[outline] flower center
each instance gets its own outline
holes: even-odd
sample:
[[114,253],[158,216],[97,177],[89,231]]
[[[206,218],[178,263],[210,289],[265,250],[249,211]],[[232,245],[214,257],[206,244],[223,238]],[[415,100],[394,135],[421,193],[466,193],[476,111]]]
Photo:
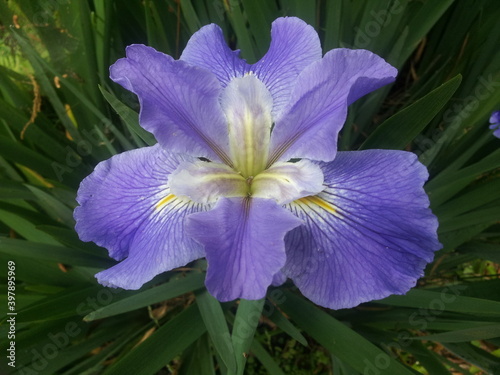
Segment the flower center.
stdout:
[[182,197],[186,197],[198,203],[205,204],[213,204],[222,196],[227,198],[236,197],[250,197],[272,199],[281,205],[303,197],[316,194],[323,190],[323,173],[317,165],[307,160],[302,160],[296,163],[286,162],[277,162],[267,169],[254,176],[243,177],[241,173],[235,171],[225,164],[197,160],[189,162],[182,162],[170,177],[169,184],[172,194]]
[[230,151],[230,156],[236,171],[246,178],[257,175],[264,170],[268,159],[271,129],[273,121],[271,113],[273,105],[272,96],[264,84],[252,72],[242,77],[233,78],[222,92],[220,101],[227,120]]
[[271,132],[273,121],[271,113],[273,105],[272,96],[264,84],[254,74],[250,73],[242,77],[234,78],[221,93],[220,103],[227,120],[230,155],[232,167],[225,164],[198,160],[182,162],[170,178],[169,184],[173,194],[186,197],[201,204],[213,204],[222,196],[230,198],[248,196],[271,199],[283,204],[305,196],[315,194],[323,189],[323,174],[317,165],[304,159],[296,163],[286,162],[277,162],[266,169],[268,161]]

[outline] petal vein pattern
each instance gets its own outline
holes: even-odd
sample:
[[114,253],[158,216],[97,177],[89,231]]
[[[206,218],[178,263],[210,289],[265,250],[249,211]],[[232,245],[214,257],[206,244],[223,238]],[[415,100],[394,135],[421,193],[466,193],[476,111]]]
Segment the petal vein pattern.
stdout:
[[234,51],[229,48],[226,42],[221,28],[215,24],[211,24],[203,27],[192,36],[186,46],[180,58],[182,60],[194,66],[200,67],[212,72],[218,79],[224,88],[233,78],[242,76],[248,69],[249,65],[243,60],[239,58],[239,50]]
[[307,197],[286,206],[306,223],[287,234],[285,240],[287,248],[287,262],[282,271],[294,281],[304,295],[319,305],[331,308],[348,308],[370,300],[382,298],[392,294],[402,294],[415,285],[417,279],[422,276],[424,267],[433,257],[433,252],[441,248],[437,238],[437,220],[428,208],[428,199],[422,187],[427,177],[426,169],[417,160],[416,155],[401,151],[370,150],[353,152],[340,152],[332,163],[320,163],[325,175],[326,189],[314,198]]
[[119,60],[110,68],[110,78],[137,95],[141,104],[140,119],[141,126],[153,133],[160,144],[171,152],[177,152],[199,157],[205,157],[231,164],[227,155],[228,145],[226,122],[219,103],[220,84],[214,75],[202,69],[189,65],[183,61],[176,61],[171,57],[144,45],[132,45],[127,48],[127,57]]
[[301,224],[300,220],[272,200],[256,198],[221,198],[212,211],[196,213],[189,216],[186,227],[187,232],[200,243],[204,245],[208,266],[206,281],[206,285],[210,293],[221,301],[228,301],[236,298],[259,299],[264,297],[267,289],[273,280],[273,276],[285,265],[285,245],[283,239],[287,232]]
[[273,22],[271,32],[271,44],[267,53],[255,64],[251,68],[272,94],[274,104],[272,113],[275,121],[277,121],[281,118],[285,105],[290,99],[290,93],[297,77],[305,68],[315,61],[320,60],[322,56],[322,51],[320,41],[318,35],[312,26],[297,18],[288,17],[290,18],[279,18]]
[[232,51],[225,42],[223,33],[219,26],[213,24],[205,26],[193,35],[181,56],[181,60],[210,71],[215,74],[224,88],[234,77],[241,77],[252,71],[266,86],[272,95],[273,103],[272,115],[275,120],[279,119],[285,105],[290,97],[290,92],[297,76],[304,68],[322,57],[322,51],[319,38],[314,28],[298,18],[290,17],[276,19],[272,24],[271,33],[271,44],[267,53],[256,63],[252,65],[248,64],[239,58],[239,51]]
[[271,137],[271,155],[267,165],[272,164],[278,160],[287,160],[293,158],[304,158],[323,161],[331,161],[335,157],[338,134],[347,117],[347,108],[352,102],[376,89],[394,81],[397,70],[373,53],[363,50],[336,49],[329,52],[320,60],[313,63],[303,70],[297,78],[291,93],[291,97],[281,119],[277,121]]
[[127,259],[113,267],[96,275],[102,285],[136,290],[159,273],[184,265],[193,260],[204,256],[203,248],[191,238],[185,235],[183,228],[185,217],[189,214],[207,209],[207,207],[172,195],[168,183],[169,174],[187,158],[165,152],[158,144],[154,146],[125,152],[100,163],[92,174],[83,181],[79,189],[77,200],[80,206],[75,209],[76,229],[81,240],[90,241],[107,248],[111,257],[117,260]]

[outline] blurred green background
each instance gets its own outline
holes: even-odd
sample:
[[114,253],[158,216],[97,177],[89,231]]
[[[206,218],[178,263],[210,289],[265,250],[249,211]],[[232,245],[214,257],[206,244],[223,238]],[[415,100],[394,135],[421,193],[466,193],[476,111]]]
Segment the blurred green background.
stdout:
[[[497,0],[101,0],[0,0],[0,312],[1,371],[16,374],[274,374],[395,375],[500,374],[500,140],[493,137],[487,123],[492,110],[500,110],[500,7]],[[191,34],[205,24],[216,23],[221,26],[231,47],[240,50],[249,63],[257,61],[269,47],[271,21],[280,16],[297,16],[314,26],[321,36],[324,51],[339,47],[370,49],[395,66],[400,72],[396,82],[353,104],[339,142],[341,150],[374,148],[403,149],[417,153],[432,175],[425,187],[440,223],[439,234],[443,245],[416,288],[404,296],[393,296],[348,310],[333,311],[316,307],[289,284],[270,290],[265,300],[219,303],[204,290],[204,261],[160,275],[138,291],[112,290],[98,285],[93,274],[114,264],[102,247],[78,241],[72,216],[78,184],[102,160],[123,151],[156,143],[153,137],[138,126],[138,103],[135,96],[108,80],[108,67],[123,55],[127,44],[143,43],[178,58]],[[9,330],[7,307],[16,306],[15,368],[8,366]],[[15,263],[15,305],[8,303],[8,261]]]

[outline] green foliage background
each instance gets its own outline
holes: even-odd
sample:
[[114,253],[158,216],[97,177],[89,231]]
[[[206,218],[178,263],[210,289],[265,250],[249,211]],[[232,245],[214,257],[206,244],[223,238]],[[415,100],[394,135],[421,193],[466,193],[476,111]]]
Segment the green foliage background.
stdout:
[[[3,371],[18,374],[336,374],[347,375],[364,374],[500,374],[500,143],[487,128],[490,113],[500,109],[500,13],[497,0],[126,0],[0,0],[0,284],[2,320],[0,335]],[[109,81],[108,69],[130,43],[145,43],[177,58],[192,33],[211,21],[221,25],[232,48],[239,48],[250,63],[259,59],[269,47],[271,21],[280,16],[298,16],[314,26],[322,38],[324,52],[336,47],[365,48],[377,53],[399,69],[398,82],[353,104],[340,139],[341,150],[372,148],[406,149],[417,153],[432,175],[425,188],[440,222],[439,235],[443,246],[417,287],[404,296],[393,296],[348,310],[333,311],[317,307],[299,294],[290,283],[269,291],[266,300],[219,303],[204,290],[204,261],[160,275],[138,291],[116,291],[99,286],[92,275],[114,263],[103,248],[77,240],[72,216],[78,184],[98,162],[122,151],[155,143],[154,138],[138,126],[136,97]],[[8,260],[16,263],[16,369],[7,366],[7,269]]]

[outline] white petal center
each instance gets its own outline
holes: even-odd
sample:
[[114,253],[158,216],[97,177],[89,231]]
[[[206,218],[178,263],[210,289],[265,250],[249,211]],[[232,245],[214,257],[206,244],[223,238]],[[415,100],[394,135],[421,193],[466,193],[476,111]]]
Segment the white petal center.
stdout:
[[256,175],[265,168],[268,157],[271,129],[273,121],[271,113],[273,105],[272,95],[263,83],[251,73],[241,77],[234,78],[226,87],[221,96],[221,106],[227,118],[230,148],[230,155],[236,170],[246,178]]

